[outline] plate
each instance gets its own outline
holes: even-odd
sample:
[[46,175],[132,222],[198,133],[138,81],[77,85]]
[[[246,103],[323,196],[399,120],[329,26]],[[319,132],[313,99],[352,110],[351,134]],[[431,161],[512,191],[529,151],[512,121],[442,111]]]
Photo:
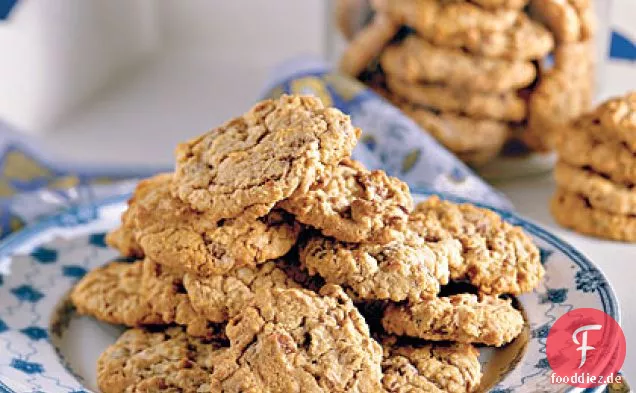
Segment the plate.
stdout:
[[[100,353],[118,337],[123,328],[99,322],[91,318],[78,316],[68,300],[68,294],[75,282],[87,272],[116,257],[116,253],[104,244],[104,233],[117,225],[128,195],[121,195],[98,203],[76,207],[47,219],[14,234],[0,244],[0,264],[10,262],[10,273],[0,277],[0,392],[60,392],[75,393],[97,391],[95,364]],[[602,310],[620,322],[619,307],[612,287],[600,270],[574,248],[533,223],[512,213],[495,210],[512,224],[520,226],[531,235],[541,251],[541,259],[547,273],[542,285],[535,292],[518,297],[519,303],[530,324],[524,334],[512,344],[500,349],[482,349],[480,359],[484,364],[484,387],[494,392],[575,392],[584,390],[550,383],[550,368],[544,351],[548,330],[557,318],[575,308],[588,307]],[[430,195],[418,194],[414,199],[421,200]],[[598,388],[586,390],[590,392],[602,390]]]

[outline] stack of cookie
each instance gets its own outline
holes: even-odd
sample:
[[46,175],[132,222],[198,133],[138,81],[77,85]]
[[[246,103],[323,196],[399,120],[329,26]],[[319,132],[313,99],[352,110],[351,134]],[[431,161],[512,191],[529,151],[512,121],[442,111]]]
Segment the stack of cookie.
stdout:
[[551,211],[557,222],[564,226],[589,235],[610,239],[636,243],[636,191],[633,187],[636,183],[636,93],[630,93],[625,96],[611,99],[601,105],[597,109],[578,118],[564,131],[558,147],[560,161],[555,168],[555,176],[558,188],[551,204]]
[[[175,173],[159,175],[139,183],[118,228],[108,234],[107,242],[134,262],[114,262],[87,274],[70,294],[77,311],[110,323],[133,327],[101,355],[98,364],[98,384],[103,392],[155,391],[214,392],[401,392],[419,388],[434,392],[473,392],[480,383],[481,373],[475,344],[501,346],[516,338],[526,325],[521,313],[499,294],[517,294],[534,289],[544,275],[537,249],[521,229],[509,225],[489,210],[431,199],[414,207],[407,185],[381,171],[369,171],[349,157],[359,135],[347,116],[311,97],[285,96],[259,103],[246,114],[178,147]],[[478,295],[456,290],[440,295],[451,281],[469,281]]]
[[[361,78],[401,108],[423,128],[466,162],[475,165],[483,164],[497,155],[509,138],[521,138],[534,148],[543,150],[548,146],[546,124],[550,126],[577,115],[589,105],[591,70],[589,46],[579,43],[591,36],[589,1],[576,1],[576,14],[569,1],[531,0],[534,13],[545,16],[545,25],[529,17],[527,7],[530,0],[470,0],[454,1],[432,0],[375,0],[375,19],[356,35],[341,59],[340,68],[344,73]],[[541,62],[555,49],[555,37],[558,43],[554,70],[549,71]],[[575,37],[573,25],[566,28],[561,24],[576,22],[579,30]],[[533,99],[535,90],[540,97]]]

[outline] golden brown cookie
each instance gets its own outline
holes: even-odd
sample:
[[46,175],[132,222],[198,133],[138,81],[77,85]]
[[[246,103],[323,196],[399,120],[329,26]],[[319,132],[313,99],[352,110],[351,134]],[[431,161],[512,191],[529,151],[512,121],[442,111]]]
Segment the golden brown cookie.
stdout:
[[463,1],[455,2],[447,2],[436,0],[391,0],[374,2],[375,7],[378,12],[385,13],[398,24],[411,26],[420,35],[427,38],[436,35],[442,38],[456,36],[477,29],[484,31],[503,31],[511,27],[515,22],[518,14],[517,10],[500,8],[493,10],[487,10],[475,4]]
[[452,114],[439,114],[427,109],[405,105],[401,109],[425,131],[429,133],[443,145],[456,154],[466,162],[475,166],[485,163],[498,154],[505,142],[509,134],[509,126],[505,123],[492,120],[478,120],[463,116]]
[[595,25],[595,20],[592,0],[533,0],[530,2],[532,14],[544,22],[552,32],[558,42],[567,43],[585,41],[593,37]]
[[321,230],[325,235],[332,236],[342,241],[357,242],[367,241],[384,243],[400,238],[408,220],[408,215],[414,206],[408,186],[397,178],[387,176],[384,171],[368,171],[360,162],[346,158],[339,165],[328,171],[311,186],[308,191],[295,193],[287,199],[279,203],[279,207],[293,214],[297,220]]
[[384,357],[382,365],[383,373],[383,385],[388,393],[426,392],[433,393],[463,393],[477,391],[481,378],[481,366],[479,362],[479,351],[470,344],[430,344],[415,346],[401,344],[392,337],[383,341]]
[[412,104],[445,112],[459,113],[475,119],[488,119],[508,121],[520,121],[526,118],[526,102],[513,91],[496,93],[470,92],[442,85],[430,84],[417,84],[405,81],[393,76],[388,76],[386,82],[389,89],[394,93]]
[[412,35],[408,37],[399,45],[393,45],[386,48],[381,57],[381,66],[387,74],[410,82],[421,81],[431,83],[441,83],[453,88],[489,92],[503,92],[527,86],[533,82],[536,76],[536,67],[530,61],[498,59],[472,56],[458,49],[447,49],[437,47],[420,38]]
[[223,322],[228,320],[248,305],[257,297],[274,288],[299,288],[300,286],[283,270],[285,263],[281,261],[270,261],[253,268],[237,268],[225,274],[203,277],[187,273],[183,277],[183,286],[192,305],[198,314],[210,321],[217,322]]
[[117,249],[122,255],[141,259],[144,255],[143,251],[137,242],[135,236],[135,226],[133,216],[134,206],[159,184],[171,181],[173,173],[163,173],[140,181],[137,185],[132,196],[127,202],[128,207],[123,213],[121,217],[121,225],[117,228],[109,232],[106,237],[106,243],[110,246]]
[[632,215],[623,215],[611,213],[604,210],[592,207],[590,203],[584,196],[558,188],[552,200],[550,208],[551,212],[557,223],[565,227],[587,235],[608,239],[627,242],[636,242],[636,218]]
[[137,261],[133,263],[113,262],[98,268],[90,272],[81,279],[72,290],[70,297],[79,314],[90,315],[105,322],[130,326],[151,325],[164,323],[161,315],[153,311],[150,305],[141,292],[141,280],[143,273],[143,261]]
[[231,346],[216,362],[212,378],[212,392],[313,392],[354,393],[381,392],[381,374],[382,348],[370,337],[367,324],[348,298],[338,286],[326,285],[319,294],[310,291],[293,289],[283,290],[275,289],[265,296],[258,297],[252,305],[230,321],[226,330]]
[[178,146],[174,190],[178,197],[195,209],[207,213],[215,222],[220,219],[241,216],[256,218],[266,215],[277,202],[288,197],[297,189],[306,190],[324,170],[325,166],[335,165],[350,154],[359,136],[359,130],[353,127],[349,117],[335,108],[325,108],[318,98],[307,96],[291,96],[285,95],[276,100],[266,100],[259,103],[246,113],[205,134]]
[[421,338],[434,341],[450,341],[464,343],[479,343],[498,347],[510,342],[520,334],[525,324],[522,314],[512,306],[509,300],[505,300],[492,296],[485,296],[480,300],[477,296],[469,294],[461,294],[447,297],[429,299],[422,302],[404,305],[390,304],[385,312],[382,322],[383,326],[387,332],[394,334]]
[[97,382],[101,393],[148,392],[210,392],[210,377],[215,367],[216,359],[223,350],[223,343],[215,340],[204,340],[191,337],[179,326],[155,332],[139,329],[132,329],[123,333],[114,344],[107,348],[98,359],[97,370]]
[[451,279],[458,280],[468,278],[472,284],[479,288],[480,292],[488,294],[518,294],[531,291],[538,286],[545,272],[541,264],[539,251],[530,238],[520,227],[516,227],[506,222],[495,212],[469,204],[456,204],[433,197],[417,205],[410,217],[410,228],[425,239],[431,237],[436,239],[449,237],[460,241],[463,246],[463,263],[449,265]]
[[374,19],[374,20],[357,33],[355,37],[348,45],[340,60],[339,66],[339,70],[346,75],[357,77],[374,59],[378,57],[384,48],[395,36],[399,30],[400,26],[396,24],[390,19],[383,15],[379,14]]
[[238,266],[253,266],[286,254],[295,243],[300,231],[300,227],[289,214],[277,209],[262,217],[254,219],[244,216],[233,219],[214,221],[214,216],[206,212],[198,212],[171,194],[170,190],[171,182],[168,177],[163,176],[149,179],[155,186],[142,198],[138,198],[130,207],[130,216],[134,221],[136,239],[148,257],[157,262],[176,269],[181,269],[201,275],[223,274]]
[[554,149],[566,124],[591,108],[593,92],[593,70],[592,55],[589,42],[577,43],[560,45],[555,52],[555,66],[542,76],[537,86],[530,96],[528,104],[528,126],[522,138],[527,145],[536,151],[548,151]]
[[557,147],[560,159],[573,166],[589,168],[615,182],[629,186],[636,184],[636,159],[634,159],[634,151],[630,150],[622,141],[609,138],[607,133],[599,132],[592,128],[586,126],[587,116],[583,116],[568,127],[565,127]]
[[561,188],[569,192],[579,194],[585,197],[592,208],[603,210],[612,213],[621,215],[636,215],[636,191],[632,185],[628,186],[613,182],[605,177],[589,169],[581,168],[570,165],[564,162],[559,162],[555,167],[554,173],[557,185]]
[[[485,8],[496,9],[504,8],[505,9],[521,10],[528,4],[529,0],[466,0],[464,1],[469,1],[479,5]],[[464,0],[442,0],[442,2],[446,1],[453,2],[460,2]]]
[[90,315],[105,322],[133,327],[141,326],[177,324],[184,325],[190,335],[209,338],[218,337],[222,327],[211,323],[194,311],[183,288],[182,279],[177,273],[163,272],[160,266],[150,261],[139,261],[131,263],[114,262],[89,272],[76,286],[71,293],[71,299],[79,314]]
[[615,138],[620,140],[626,144],[631,150],[636,151],[636,92],[630,92],[627,95],[613,98],[605,102],[592,112],[588,123],[590,127],[597,127],[597,132],[606,134],[608,138]]
[[459,249],[458,244],[450,242],[444,245],[439,244],[430,247],[421,239],[413,234],[408,241],[397,241],[382,245],[371,243],[345,243],[319,236],[312,237],[301,246],[299,252],[300,260],[312,275],[318,274],[329,283],[341,285],[349,292],[354,300],[391,300],[396,302],[406,300],[415,301],[436,296],[440,289],[440,284],[447,284],[449,279],[448,259],[459,258]]

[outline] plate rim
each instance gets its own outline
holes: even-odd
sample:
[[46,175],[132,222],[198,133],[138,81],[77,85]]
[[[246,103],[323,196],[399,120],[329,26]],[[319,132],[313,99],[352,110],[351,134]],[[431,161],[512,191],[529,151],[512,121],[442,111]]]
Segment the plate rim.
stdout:
[[[514,225],[519,226],[553,246],[563,253],[581,268],[592,267],[596,269],[606,284],[604,288],[607,296],[607,305],[612,313],[610,314],[622,328],[622,317],[619,300],[614,287],[602,269],[590,259],[569,243],[532,220],[525,217],[513,211],[506,210],[448,193],[439,192],[418,188],[411,188],[411,195],[416,196],[427,197],[436,196],[455,203],[469,203],[476,206],[489,209],[501,215],[504,220]],[[108,197],[88,203],[76,204],[30,224],[0,240],[0,262],[14,255],[16,249],[35,236],[46,230],[59,226],[65,216],[74,211],[85,208],[91,208],[98,209],[126,202],[131,197],[133,193],[126,193]],[[604,386],[593,388],[584,389],[573,387],[566,392],[601,392]],[[0,380],[0,392],[15,393]],[[603,303],[604,298],[600,296]],[[0,271],[0,276],[4,274]]]

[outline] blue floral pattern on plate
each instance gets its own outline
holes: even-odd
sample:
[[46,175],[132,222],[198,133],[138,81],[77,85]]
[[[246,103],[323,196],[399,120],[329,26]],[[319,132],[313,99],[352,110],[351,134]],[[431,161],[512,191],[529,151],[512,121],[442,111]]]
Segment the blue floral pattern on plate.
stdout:
[[[88,271],[107,262],[115,256],[115,252],[106,247],[103,241],[104,232],[117,225],[127,197],[123,195],[82,209],[74,209],[43,221],[11,236],[0,244],[0,259],[10,263],[10,274],[0,277],[0,392],[88,392],[95,384],[93,377],[80,370],[73,368],[60,349],[61,338],[67,325],[63,320],[73,314],[72,307],[63,301],[72,285]],[[620,322],[618,303],[610,284],[594,264],[569,245],[532,223],[510,212],[498,211],[508,222],[522,227],[531,235],[542,251],[542,258],[547,272],[545,280],[537,291],[521,296],[519,300],[527,316],[530,325],[526,352],[520,355],[515,367],[504,375],[493,388],[494,392],[566,392],[581,391],[565,385],[552,385],[549,378],[550,368],[545,355],[545,342],[549,328],[559,316],[575,308],[590,307],[602,310]],[[89,210],[95,213],[87,216],[83,213]]]

